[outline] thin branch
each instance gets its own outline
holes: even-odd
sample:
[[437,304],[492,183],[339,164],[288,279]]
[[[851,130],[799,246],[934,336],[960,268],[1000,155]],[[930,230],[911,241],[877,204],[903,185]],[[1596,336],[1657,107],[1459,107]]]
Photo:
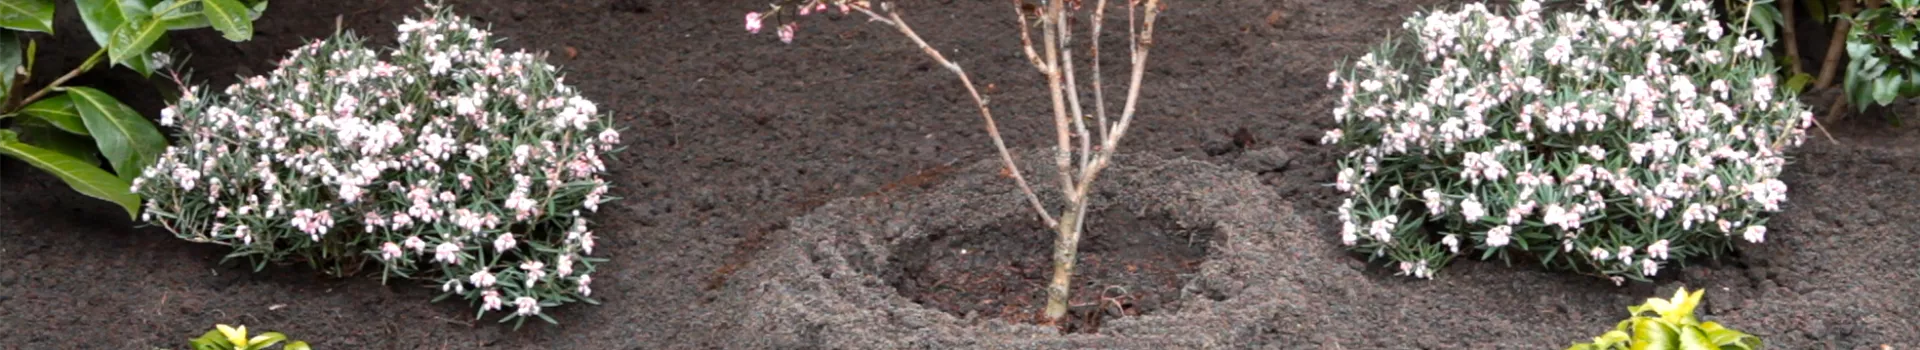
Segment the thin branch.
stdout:
[[[1154,44],[1152,40],[1153,26],[1159,11],[1159,0],[1145,0],[1145,12],[1137,39],[1130,45],[1135,49],[1132,53],[1132,70],[1126,99],[1120,120],[1116,125],[1111,135],[1103,141],[1103,146],[1092,165],[1082,171],[1080,182],[1092,183],[1100,171],[1107,166],[1136,113],[1139,92],[1149,51]],[[1131,28],[1132,20],[1128,20]],[[1131,6],[1128,12],[1132,13]]]
[[1007,147],[998,129],[987,101],[979,94],[975,85],[961,67],[947,59],[938,51],[925,42],[899,15],[899,11],[893,8],[887,3],[883,3],[888,16],[882,16],[866,8],[859,6],[852,7],[866,14],[875,21],[892,26],[910,39],[932,59],[955,74],[967,90],[979,109],[987,131],[1003,163],[1035,211],[1049,227],[1058,226],[1057,222],[1046,209],[1024,178]]
[[57,78],[52,82],[23,99],[18,100],[18,106],[13,106],[12,110],[4,111],[8,113],[12,113],[24,108],[27,105],[43,97],[54,90],[59,88],[68,81],[91,69],[100,62],[107,52],[104,48],[97,51],[87,59],[79,66],[72,70]]
[[[1082,106],[1078,93],[1071,40],[1073,33],[1070,28],[1070,17],[1066,12],[1056,14],[1058,27],[1056,33],[1059,37],[1059,42],[1062,58],[1065,92],[1070,110],[1070,117],[1079,140],[1078,151],[1079,160],[1076,166],[1083,169],[1089,165],[1090,155],[1092,151],[1092,137],[1086,126],[1086,114],[1083,113]],[[1091,186],[1082,182],[1079,186]],[[1094,75],[1099,76],[1097,70]]]
[[1108,0],[1098,0],[1095,12],[1091,21],[1090,43],[1091,47],[1090,54],[1092,62],[1092,85],[1096,117],[1096,137],[1104,141],[1111,130],[1107,122],[1107,115],[1103,96],[1104,88],[1102,82],[1103,73],[1101,67],[1100,37],[1104,20],[1105,10]]
[[1077,203],[1080,199],[1074,179],[1072,160],[1072,146],[1069,127],[1072,123],[1069,118],[1063,93],[1059,46],[1056,21],[1063,21],[1064,1],[1047,1],[1047,9],[1042,17],[1044,46],[1047,69],[1047,80],[1049,93],[1053,107],[1057,146],[1055,162],[1058,169],[1062,192],[1069,203]]
[[1045,65],[1034,48],[1030,33],[1030,25],[1027,19],[1027,11],[1021,0],[1012,0],[1015,7],[1016,18],[1018,19],[1022,46],[1030,64],[1043,74],[1047,74],[1047,69]]

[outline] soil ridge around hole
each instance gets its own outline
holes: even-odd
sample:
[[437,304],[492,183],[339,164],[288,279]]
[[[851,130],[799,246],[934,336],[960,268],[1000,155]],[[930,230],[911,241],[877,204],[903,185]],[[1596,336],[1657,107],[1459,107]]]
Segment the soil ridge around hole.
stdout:
[[[1326,275],[1356,275],[1340,261],[1309,253],[1324,248],[1326,241],[1253,173],[1195,160],[1136,155],[1119,157],[1096,185],[1095,207],[1130,208],[1165,216],[1182,227],[1212,231],[1206,259],[1181,288],[1172,308],[1147,315],[1107,319],[1097,333],[1060,335],[1054,328],[981,317],[965,318],[915,303],[875,272],[889,270],[896,246],[945,232],[977,232],[1018,220],[1038,220],[1011,181],[999,175],[999,160],[983,160],[954,172],[954,177],[926,192],[885,200],[866,198],[841,198],[793,220],[787,229],[770,236],[769,248],[736,274],[735,282],[720,290],[712,323],[728,332],[754,335],[729,339],[724,348],[837,348],[866,349],[1003,348],[1042,349],[1113,348],[1238,348],[1273,336],[1263,321],[1282,314],[1303,314],[1303,290],[1328,283]],[[1018,155],[1034,184],[1052,184],[1049,150],[1031,150]],[[1051,208],[1060,204],[1057,190],[1036,188]]]

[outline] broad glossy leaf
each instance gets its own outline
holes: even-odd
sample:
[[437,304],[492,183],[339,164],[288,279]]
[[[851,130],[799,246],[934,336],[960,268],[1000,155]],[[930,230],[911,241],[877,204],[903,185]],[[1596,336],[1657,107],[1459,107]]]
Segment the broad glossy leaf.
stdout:
[[106,47],[113,31],[125,22],[125,16],[118,0],[73,0],[89,33],[96,43],[102,47]]
[[137,177],[144,168],[155,161],[167,146],[166,141],[151,122],[145,119],[131,108],[101,91],[84,87],[70,87],[69,92],[90,133],[95,139],[99,149],[122,179],[129,181]]
[[1871,99],[1862,97],[1867,95],[1864,82],[1869,78],[1861,76],[1859,72],[1865,63],[1861,60],[1851,60],[1847,65],[1842,84],[1848,103],[1852,105],[1857,109],[1864,110],[1865,104],[1861,102]]
[[[125,23],[127,18],[136,18],[149,16],[148,5],[139,0],[75,0],[87,29],[97,45],[108,48],[114,31]],[[150,75],[152,70],[151,57],[143,54],[132,60],[114,63],[123,66],[145,75]]]
[[26,144],[56,152],[76,158],[91,166],[99,166],[99,155],[92,140],[87,137],[64,132],[41,120],[35,119],[24,119],[15,123],[13,127],[19,134],[19,141]]
[[149,16],[132,16],[113,31],[108,44],[108,55],[114,63],[119,64],[138,59],[145,59],[149,50],[163,35],[166,31],[165,26],[159,21],[154,20]]
[[1902,57],[1910,59],[1914,57],[1915,48],[1914,32],[1908,28],[1902,28],[1902,30],[1896,30],[1894,34],[1890,39],[1889,44],[1894,51]]
[[293,341],[284,347],[283,350],[311,350],[311,348],[306,342],[302,341]]
[[[203,14],[204,8],[188,6],[181,6],[188,11],[177,11],[161,18],[169,30],[184,30],[206,28],[213,26],[208,17]],[[243,1],[239,1],[247,10],[247,21],[254,21],[261,17],[267,8],[267,1]],[[174,2],[171,0],[165,0],[156,4],[155,8],[161,8]]]
[[1903,77],[1899,75],[1887,75],[1874,80],[1872,89],[1873,93],[1874,102],[1882,106],[1890,105],[1898,96],[1898,91],[1903,80]]
[[26,31],[32,31],[52,33],[52,27],[55,5],[52,0],[6,0],[0,2],[0,28],[5,28]]
[[0,153],[16,158],[56,176],[76,191],[88,196],[117,204],[126,210],[130,217],[137,216],[141,199],[130,191],[130,183],[114,176],[99,168],[60,153],[19,142],[11,131],[0,130]]
[[253,35],[252,21],[248,16],[250,10],[237,0],[200,0],[203,5],[203,14],[214,28],[222,33],[226,39],[237,42],[250,40]]
[[78,135],[89,135],[84,122],[78,113],[69,95],[60,93],[42,99],[26,106],[20,111],[24,114],[44,121],[61,130]]

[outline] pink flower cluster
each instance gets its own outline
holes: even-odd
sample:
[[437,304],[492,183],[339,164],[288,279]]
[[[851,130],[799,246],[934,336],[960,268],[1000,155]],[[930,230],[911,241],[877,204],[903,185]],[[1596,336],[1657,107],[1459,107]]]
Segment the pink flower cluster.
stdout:
[[[1659,11],[1656,5],[1634,5],[1616,12],[1595,0],[1583,11],[1544,13],[1537,1],[1525,0],[1510,11],[1497,11],[1480,4],[1412,16],[1405,22],[1404,51],[1373,51],[1328,76],[1328,87],[1340,92],[1332,117],[1341,127],[1325,132],[1322,143],[1354,145],[1336,174],[1334,187],[1352,197],[1340,207],[1341,242],[1354,249],[1399,261],[1403,274],[1431,278],[1430,263],[1458,255],[1462,240],[1479,240],[1477,246],[1502,255],[1513,249],[1565,253],[1589,259],[1560,267],[1639,279],[1656,274],[1663,261],[1705,252],[1675,249],[1676,242],[1700,242],[1691,237],[1740,238],[1757,243],[1764,240],[1766,213],[1780,210],[1788,188],[1777,178],[1785,161],[1782,152],[1801,143],[1813,116],[1795,100],[1781,95],[1757,36],[1719,22],[1706,0],[1681,0],[1678,11]],[[1397,226],[1416,217],[1435,226],[1409,230]],[[1423,188],[1419,196],[1403,196],[1403,188]],[[1409,235],[1430,231],[1438,240]],[[1621,247],[1615,242],[1629,242],[1643,248]]]
[[[790,13],[796,16],[807,16],[815,12],[826,13],[830,7],[837,8],[842,15],[850,13],[856,8],[865,9],[869,6],[867,0],[789,0],[785,3],[773,5],[767,13],[757,12],[748,12],[745,16],[744,27],[749,33],[758,34],[764,26],[765,22]],[[787,20],[777,26],[777,35],[783,43],[791,44],[795,38],[798,28],[798,22],[793,20]]]
[[148,198],[146,219],[192,240],[227,243],[244,255],[276,260],[291,254],[319,260],[342,246],[362,250],[387,270],[402,275],[438,279],[444,291],[480,302],[483,310],[499,310],[506,299],[518,308],[510,317],[536,317],[544,307],[587,296],[593,237],[579,208],[595,212],[610,195],[603,155],[615,151],[622,138],[595,104],[564,83],[559,71],[538,54],[494,49],[490,33],[442,10],[424,19],[409,18],[398,26],[397,46],[382,55],[351,36],[318,40],[294,50],[269,75],[246,78],[216,94],[203,94],[196,86],[162,114],[184,137],[135,182],[135,190]]

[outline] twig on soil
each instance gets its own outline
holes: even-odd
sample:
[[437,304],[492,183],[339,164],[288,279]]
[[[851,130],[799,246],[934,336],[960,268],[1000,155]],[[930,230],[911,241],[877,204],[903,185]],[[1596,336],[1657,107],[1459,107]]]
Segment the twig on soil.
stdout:
[[463,321],[457,320],[435,315],[434,318],[448,323],[453,324],[463,325],[472,328],[474,325],[474,323],[469,321]]

